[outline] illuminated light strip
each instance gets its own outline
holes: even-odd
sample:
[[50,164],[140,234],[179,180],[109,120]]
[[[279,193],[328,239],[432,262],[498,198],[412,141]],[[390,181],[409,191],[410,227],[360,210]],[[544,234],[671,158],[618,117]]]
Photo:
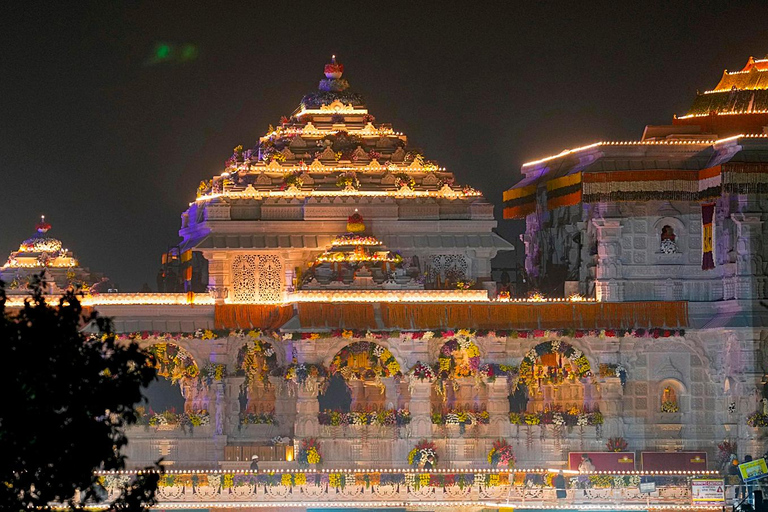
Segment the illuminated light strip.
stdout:
[[259,171],[279,173],[292,173],[298,171],[302,171],[318,173],[324,172],[329,173],[346,171],[363,172],[379,172],[388,171],[392,172],[417,173],[446,172],[446,167],[437,167],[433,169],[426,169],[426,163],[420,167],[414,167],[410,164],[406,165],[399,165],[396,163],[391,163],[381,164],[377,166],[336,166],[323,164],[318,160],[323,168],[312,167],[313,164],[295,165],[294,164],[284,165],[280,164],[280,170],[266,164],[263,168],[257,165],[246,166],[245,164],[230,168],[230,171],[226,170],[221,173],[220,177],[229,177],[232,170],[243,171]]
[[[542,499],[529,499],[525,501],[497,500],[484,500],[480,501],[462,500],[449,501],[443,500],[438,501],[418,500],[397,500],[391,501],[383,499],[379,501],[293,501],[249,501],[195,502],[167,502],[161,501],[151,509],[192,509],[241,508],[302,508],[306,507],[317,508],[425,508],[429,509],[442,506],[456,507],[461,506],[472,506],[490,508],[563,510],[607,510],[646,511],[650,509],[669,510],[682,510],[711,511],[718,508],[710,505],[671,504],[667,502],[651,502],[649,507],[645,502],[637,504],[604,504],[574,503],[553,505],[542,503]],[[110,507],[105,504],[89,505],[84,508],[91,509],[104,510]],[[53,510],[70,510],[69,508],[61,506],[52,506]],[[607,502],[613,498],[606,498]]]
[[[215,300],[209,294],[196,294],[193,298],[193,302],[188,302],[188,297],[186,293],[169,294],[138,294],[116,293],[107,293],[98,295],[81,297],[80,300],[81,305],[86,307],[118,305],[116,306],[128,305],[215,305]],[[9,296],[5,306],[12,307],[23,307],[25,300],[31,300],[30,296],[25,294],[21,297],[13,296]]]
[[[323,115],[349,114],[351,115],[362,114],[368,114],[368,109],[364,107],[359,108],[352,106],[352,109],[349,109],[345,104],[345,108],[339,110],[335,110],[326,108],[325,110],[321,109],[307,109],[302,107],[302,109],[299,113],[295,114],[296,118],[302,116],[306,114]],[[340,100],[336,100],[342,103]]]
[[[257,470],[243,469],[224,470],[220,469],[185,470],[166,470],[163,474],[180,475],[211,474],[215,475],[226,474],[294,474],[298,473],[311,474],[339,473],[350,474],[382,473],[391,474],[395,473],[410,474],[499,474],[528,473],[556,473],[561,469],[545,468],[523,468],[517,467],[510,469],[468,468],[462,467],[460,468],[422,469],[410,468],[340,468],[322,469],[306,468]],[[585,475],[648,476],[677,476],[720,475],[720,470],[691,470],[645,471],[641,470],[611,471],[576,472]],[[118,470],[108,471],[98,470],[93,473],[98,476],[156,474],[161,472],[153,470]]]
[[[226,508],[341,508],[423,508],[468,506],[492,508],[563,510],[612,510],[645,511],[651,509],[676,510],[718,510],[711,505],[693,505],[671,504],[667,502],[651,502],[650,507],[644,502],[636,504],[605,504],[575,503],[552,505],[541,503],[543,499],[513,500],[483,500],[479,501],[458,499],[454,501],[420,499],[404,500],[400,499],[390,500],[384,498],[378,501],[332,501],[273,501],[171,502],[161,501],[151,509],[193,509]],[[109,505],[87,505],[85,509],[106,509]],[[56,510],[70,510],[63,507],[52,507]],[[612,497],[605,500],[612,501]]]
[[[525,299],[519,298],[490,300],[485,290],[377,290],[373,291],[359,290],[306,290],[286,294],[285,300],[278,301],[244,302],[225,301],[226,304],[259,305],[285,305],[295,303],[331,302],[364,303],[389,302],[394,303],[418,303],[451,302],[541,304],[546,303],[566,304],[571,303],[596,303],[601,301],[594,298],[535,298]],[[215,299],[207,294],[195,294],[190,303],[186,294],[136,294],[108,293],[95,296],[85,296],[80,299],[81,305],[86,307],[109,306],[215,306]],[[6,300],[6,306],[12,308],[23,307],[26,300],[31,300],[29,295],[11,296]]]
[[717,142],[717,139],[701,141],[680,140],[650,141],[627,141],[599,142],[573,149],[567,149],[558,154],[547,157],[537,160],[524,163],[522,167],[526,167],[539,164],[571,154],[594,148],[600,146],[664,146],[687,145],[710,145]]
[[[737,115],[760,114],[768,114],[768,109],[761,109],[763,110],[744,111],[732,112],[734,111],[724,112],[714,112],[714,115],[718,116]],[[677,119],[699,118],[704,117],[708,117],[713,114],[707,113],[705,114],[690,114],[683,116],[677,117]]]
[[53,264],[44,264],[37,262],[33,264],[19,263],[9,264],[7,263],[0,268],[1,269],[24,268],[66,268],[77,267],[77,261],[73,259],[70,263],[66,264],[63,263],[59,264],[51,263]]
[[364,303],[379,302],[489,302],[487,290],[381,290],[369,291],[363,290],[359,291],[347,290],[334,291],[330,290],[307,290],[287,294],[287,302],[294,302],[298,303],[309,302],[360,302]]
[[244,198],[251,198],[258,199],[275,197],[276,198],[330,197],[342,196],[347,197],[353,196],[366,197],[402,197],[406,198],[419,197],[453,198],[458,199],[463,199],[473,197],[481,197],[483,192],[477,191],[466,192],[460,191],[453,191],[452,193],[442,192],[441,190],[433,191],[413,191],[403,192],[402,189],[395,191],[349,191],[345,190],[333,191],[323,191],[311,190],[294,192],[286,191],[233,191],[203,195],[196,198],[195,202],[207,201],[213,199],[221,197]]

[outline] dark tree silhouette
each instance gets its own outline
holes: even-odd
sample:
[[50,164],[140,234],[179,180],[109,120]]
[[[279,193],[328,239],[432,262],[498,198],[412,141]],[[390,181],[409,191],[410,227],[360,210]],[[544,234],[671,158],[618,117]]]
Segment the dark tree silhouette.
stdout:
[[[45,506],[52,502],[75,507],[105,496],[94,470],[119,470],[125,468],[125,458],[118,452],[127,442],[123,427],[136,421],[135,406],[142,400],[142,390],[157,376],[151,358],[134,343],[116,342],[109,320],[92,313],[84,316],[78,297],[71,291],[61,298],[57,306],[47,305],[39,282],[32,286],[32,294],[21,310],[13,311],[6,309],[6,294],[0,282],[0,357],[3,364],[0,373],[0,389],[3,393],[0,408],[0,509],[12,511]],[[154,502],[159,474],[151,472],[138,476],[111,507],[116,510],[143,510]],[[89,321],[98,327],[99,336],[85,335],[81,329]]]

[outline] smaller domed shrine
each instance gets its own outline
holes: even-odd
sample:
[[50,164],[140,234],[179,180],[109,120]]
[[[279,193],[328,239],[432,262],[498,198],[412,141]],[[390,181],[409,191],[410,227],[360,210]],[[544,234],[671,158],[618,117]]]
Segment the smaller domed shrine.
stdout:
[[413,265],[409,259],[409,266],[399,253],[388,250],[378,238],[366,233],[364,218],[356,212],[348,218],[346,233],[336,236],[327,250],[319,255],[309,265],[309,269],[301,278],[300,289],[369,289],[373,288],[390,289],[424,289],[423,280],[419,279],[420,275],[418,265]]
[[48,234],[51,226],[42,215],[40,222],[36,226],[36,234],[21,243],[18,251],[11,252],[6,263],[0,269],[0,279],[4,282],[7,289],[11,293],[17,290],[25,291],[33,276],[38,276],[43,272],[52,292],[65,289],[74,285],[81,287],[86,287],[92,283],[92,277],[88,269],[81,268],[78,261],[69,250],[65,248],[59,239],[52,237]]

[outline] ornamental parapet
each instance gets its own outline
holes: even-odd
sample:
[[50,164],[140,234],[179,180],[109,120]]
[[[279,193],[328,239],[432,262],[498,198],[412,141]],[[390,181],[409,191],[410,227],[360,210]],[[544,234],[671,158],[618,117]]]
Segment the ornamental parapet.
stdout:
[[[704,472],[657,476],[636,472],[565,475],[566,498],[557,500],[553,483],[556,473],[547,470],[533,469],[505,470],[448,468],[433,471],[370,469],[320,469],[261,471],[212,471],[168,472],[160,478],[158,493],[159,507],[180,507],[190,503],[196,507],[215,507],[224,504],[233,508],[262,507],[343,507],[422,506],[427,503],[433,506],[460,506],[481,508],[540,506],[562,505],[599,507],[608,506],[617,510],[636,510],[648,508],[671,509],[685,507],[690,510],[704,508],[692,503],[690,477],[712,477],[714,472]],[[133,472],[101,473],[100,477],[109,495],[105,501],[115,500],[121,489],[133,479]],[[656,482],[656,490],[649,494],[640,493],[638,487],[641,476]]]

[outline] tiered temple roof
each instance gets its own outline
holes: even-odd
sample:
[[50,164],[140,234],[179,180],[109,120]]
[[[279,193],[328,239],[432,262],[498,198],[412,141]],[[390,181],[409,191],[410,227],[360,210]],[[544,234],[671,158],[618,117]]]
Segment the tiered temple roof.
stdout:
[[734,72],[724,71],[720,81],[715,88],[698,94],[687,114],[674,119],[674,125],[700,125],[703,132],[726,136],[751,133],[763,133],[763,129],[768,123],[768,58],[760,59],[750,57],[743,69]]
[[238,145],[221,175],[201,184],[198,191],[198,201],[220,196],[237,197],[333,196],[353,193],[367,195],[390,195],[404,197],[444,197],[466,199],[479,197],[480,193],[471,188],[456,185],[452,174],[433,162],[425,160],[420,150],[409,146],[407,137],[388,124],[380,123],[369,113],[362,96],[349,90],[348,82],[341,78],[344,68],[334,60],[325,67],[325,78],[320,82],[318,91],[305,95],[298,109],[289,117],[283,117],[278,127],[271,127],[253,148],[245,150]]
[[52,226],[45,221],[45,216],[41,216],[41,220],[36,226],[36,233],[21,243],[18,250],[11,252],[6,262],[0,269],[0,280],[5,282],[10,291],[26,291],[27,285],[33,277],[45,272],[45,277],[50,285],[63,289],[71,285],[86,286],[92,284],[91,274],[87,269],[81,268],[79,262],[58,238],[52,237],[48,233]]

